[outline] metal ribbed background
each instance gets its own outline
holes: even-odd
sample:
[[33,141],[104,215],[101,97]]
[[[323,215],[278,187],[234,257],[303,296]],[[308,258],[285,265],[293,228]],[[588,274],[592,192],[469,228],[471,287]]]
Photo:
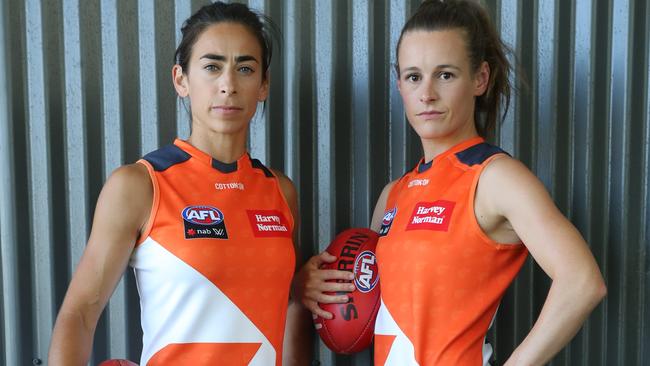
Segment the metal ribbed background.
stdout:
[[[174,95],[169,73],[181,22],[201,5],[201,1],[105,0],[4,0],[0,6],[0,220],[2,283],[0,365],[30,365],[34,359],[46,359],[53,322],[89,232],[94,205],[105,178],[116,167],[188,133],[188,116]],[[532,169],[546,185],[561,210],[571,219],[589,242],[608,284],[609,294],[571,344],[553,360],[554,365],[650,365],[650,266],[648,230],[650,226],[649,184],[650,106],[650,6],[643,0],[494,0],[486,1],[506,41],[513,46],[521,72],[529,84],[514,97],[511,112],[499,130],[497,142]],[[385,183],[413,165],[421,154],[419,143],[405,121],[391,66],[398,32],[419,1],[327,0],[251,0],[248,4],[270,15],[283,31],[282,49],[273,60],[271,96],[265,115],[251,124],[251,154],[291,176],[300,191],[302,234],[305,258],[323,249],[335,232],[350,226],[367,226],[374,202]],[[499,364],[528,332],[544,301],[550,280],[530,260],[504,299],[493,336]],[[115,292],[97,330],[92,364],[109,357],[139,358],[140,336],[138,300],[130,270]],[[334,356],[318,343],[315,355],[325,365],[369,365],[372,356],[367,352],[354,357]]]

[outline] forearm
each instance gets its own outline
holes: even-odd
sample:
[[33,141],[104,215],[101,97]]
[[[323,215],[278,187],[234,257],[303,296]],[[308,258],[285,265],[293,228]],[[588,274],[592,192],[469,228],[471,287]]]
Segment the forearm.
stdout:
[[290,300],[287,312],[287,316],[283,349],[283,365],[291,366],[294,365],[307,365],[311,363],[312,349],[312,339],[313,329],[310,312],[298,302]]
[[90,357],[94,331],[94,327],[87,327],[81,314],[61,313],[58,317],[54,328],[48,358],[48,364],[51,366],[66,365],[86,365]]
[[606,289],[599,274],[583,280],[565,277],[564,279],[553,281],[548,295],[539,317],[525,339],[515,350],[505,365],[509,366],[516,365],[543,365],[549,361],[575,336],[590,313],[605,295]]

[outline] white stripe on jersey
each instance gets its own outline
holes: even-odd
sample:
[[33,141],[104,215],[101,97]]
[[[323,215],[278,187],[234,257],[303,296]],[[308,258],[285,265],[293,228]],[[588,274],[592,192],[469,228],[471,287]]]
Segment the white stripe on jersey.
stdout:
[[385,305],[382,298],[375,325],[375,334],[396,336],[388,354],[385,364],[385,366],[418,366],[415,356],[414,347],[412,343],[399,327]]
[[138,246],[132,255],[130,263],[134,270],[140,296],[142,330],[144,330],[142,355],[139,365],[146,365],[153,355],[169,344],[188,343],[262,343],[249,365],[275,365],[276,357],[275,350],[267,338],[239,308],[213,283],[192,267],[171,253],[150,237],[148,238]]

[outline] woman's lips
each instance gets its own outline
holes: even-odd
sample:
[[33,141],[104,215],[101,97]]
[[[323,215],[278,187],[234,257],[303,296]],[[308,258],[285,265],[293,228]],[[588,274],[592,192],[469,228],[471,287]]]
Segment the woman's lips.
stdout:
[[230,115],[238,113],[243,110],[242,108],[234,106],[229,106],[223,105],[225,106],[218,106],[212,107],[212,110],[218,113],[225,115]]
[[432,119],[439,118],[442,114],[443,116],[443,112],[437,111],[425,111],[417,114],[418,117],[421,117],[425,119]]

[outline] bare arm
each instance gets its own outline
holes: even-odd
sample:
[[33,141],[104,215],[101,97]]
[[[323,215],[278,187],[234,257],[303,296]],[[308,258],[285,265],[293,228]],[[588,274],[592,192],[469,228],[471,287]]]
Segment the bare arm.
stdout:
[[102,190],[97,203],[91,234],[86,248],[71,282],[58,315],[53,332],[48,359],[50,365],[86,365],[90,357],[93,338],[98,319],[115,287],[126,267],[140,229],[144,226],[149,214],[153,195],[151,182],[145,167],[140,164],[134,164],[117,169],[110,177]]
[[[308,311],[296,299],[294,291],[295,275],[294,277],[287,312],[285,331],[283,346],[283,365],[306,365],[310,363],[312,350],[311,335],[311,320]],[[280,172],[273,170],[278,177],[280,186],[290,208],[294,219],[293,240],[295,250],[296,264],[296,269],[300,268],[302,264],[301,254],[299,242],[299,229],[300,225],[297,195],[295,188],[291,180]]]
[[559,211],[541,183],[523,164],[512,158],[498,158],[487,166],[480,179],[476,197],[477,217],[481,216],[502,218],[506,221],[499,225],[503,237],[503,229],[513,231],[527,247],[535,260],[552,280],[552,284],[539,317],[528,335],[512,354],[506,365],[541,365],[546,363],[566,345],[578,331],[589,314],[605,295],[606,287],[596,262],[588,247],[578,231]]

